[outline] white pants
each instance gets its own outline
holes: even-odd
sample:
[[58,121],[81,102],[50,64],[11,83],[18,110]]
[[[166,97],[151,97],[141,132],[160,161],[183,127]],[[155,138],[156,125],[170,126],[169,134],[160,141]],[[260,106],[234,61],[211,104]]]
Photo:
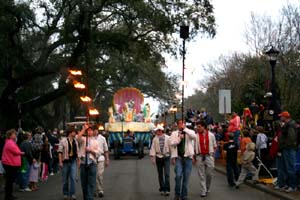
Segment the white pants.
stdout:
[[105,166],[104,161],[100,161],[102,162],[98,162],[97,165],[97,170],[96,185],[96,190],[97,194],[101,192],[103,193],[104,192],[103,185],[103,178],[104,170]]
[[212,179],[213,175],[213,171],[215,166],[214,159],[214,157],[206,154],[205,159],[203,159],[203,156],[197,156],[197,163],[198,173],[200,181],[200,191],[201,193],[205,193],[209,191],[210,189]]

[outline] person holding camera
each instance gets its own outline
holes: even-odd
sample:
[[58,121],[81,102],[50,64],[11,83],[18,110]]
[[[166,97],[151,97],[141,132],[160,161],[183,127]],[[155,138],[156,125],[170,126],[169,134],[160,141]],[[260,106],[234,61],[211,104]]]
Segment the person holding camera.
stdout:
[[191,174],[194,152],[194,142],[192,142],[196,139],[196,135],[194,130],[188,129],[183,121],[179,120],[177,124],[178,130],[172,132],[170,137],[171,145],[171,156],[172,164],[175,165],[175,196],[174,200],[186,200],[188,195],[188,186],[189,178]]
[[214,134],[208,131],[208,129],[207,125],[204,121],[200,121],[198,122],[197,123],[197,135],[195,145],[196,159],[197,161],[198,173],[200,180],[200,187],[201,197],[206,197],[209,192],[210,192],[210,188],[213,175],[214,165],[215,167],[214,154],[217,147],[216,140]]

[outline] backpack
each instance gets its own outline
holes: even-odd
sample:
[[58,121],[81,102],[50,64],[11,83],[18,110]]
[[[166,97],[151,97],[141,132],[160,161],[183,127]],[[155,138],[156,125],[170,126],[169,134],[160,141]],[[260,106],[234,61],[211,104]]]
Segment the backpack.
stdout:
[[33,151],[37,152],[42,150],[43,144],[43,138],[41,134],[38,133],[34,135],[32,139],[32,147]]

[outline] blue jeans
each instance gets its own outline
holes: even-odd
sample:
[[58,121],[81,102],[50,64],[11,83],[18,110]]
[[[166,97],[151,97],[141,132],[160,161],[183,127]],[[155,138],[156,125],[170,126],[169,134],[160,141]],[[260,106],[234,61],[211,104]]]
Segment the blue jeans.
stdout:
[[235,186],[235,182],[238,180],[239,176],[239,171],[237,163],[229,162],[226,163],[227,180],[229,185],[231,186]]
[[282,152],[282,156],[284,164],[286,170],[285,173],[287,175],[288,181],[287,185],[290,187],[292,187],[294,190],[297,186],[297,181],[295,165],[296,161],[296,151],[291,149],[284,149]]
[[234,134],[234,141],[237,145],[239,149],[240,147],[240,140],[239,139],[240,135],[240,131],[238,130],[239,131],[235,131]]
[[63,164],[62,172],[63,184],[63,195],[70,196],[75,195],[76,189],[76,160],[72,160],[74,161],[64,161]]
[[159,189],[160,192],[170,192],[170,183],[169,179],[170,175],[170,157],[160,158],[156,157],[156,163],[158,175],[160,188]]
[[175,195],[182,198],[183,199],[187,197],[188,193],[188,185],[189,179],[192,169],[192,159],[190,158],[182,158],[178,157],[176,160],[175,169]]
[[277,156],[276,159],[277,175],[277,186],[279,186],[281,188],[285,186],[285,183],[286,177],[285,173],[286,169],[285,171],[284,158],[283,160],[282,156]]
[[24,165],[25,165],[24,170],[25,168],[25,172],[20,172],[20,188],[23,189],[28,188],[29,182],[30,168],[30,164],[27,162],[25,162]]
[[92,163],[88,165],[82,164],[80,166],[80,173],[81,183],[84,200],[93,200],[93,197],[95,189],[96,181],[97,165],[94,163]]

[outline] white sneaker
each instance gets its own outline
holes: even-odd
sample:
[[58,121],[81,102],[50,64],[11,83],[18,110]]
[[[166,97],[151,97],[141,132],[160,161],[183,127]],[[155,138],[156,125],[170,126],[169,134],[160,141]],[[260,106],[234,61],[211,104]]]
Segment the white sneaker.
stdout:
[[25,192],[31,192],[32,190],[31,189],[27,187],[27,188],[24,189]]
[[297,190],[291,187],[289,187],[289,188],[285,190],[285,192],[290,193],[291,192],[295,192]]
[[202,197],[206,197],[207,195],[207,193],[206,192],[202,192],[200,196]]
[[276,190],[280,190],[281,188],[281,186],[280,188],[277,184],[274,188]]
[[50,176],[53,176],[54,175],[53,171],[51,174],[50,172]]

